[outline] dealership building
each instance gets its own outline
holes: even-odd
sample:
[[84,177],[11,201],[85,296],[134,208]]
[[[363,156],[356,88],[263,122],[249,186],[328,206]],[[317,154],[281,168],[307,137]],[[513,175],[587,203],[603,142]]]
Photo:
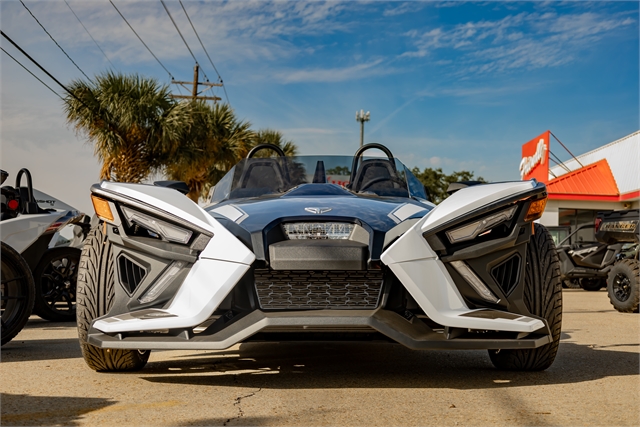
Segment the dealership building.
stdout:
[[[631,134],[567,161],[550,167],[550,140],[551,132],[547,131],[523,145],[520,171],[522,179],[534,178],[546,184],[549,196],[546,209],[540,221],[544,225],[556,230],[556,237],[561,239],[581,225],[594,223],[597,212],[605,210],[640,209],[640,130]],[[593,228],[579,231],[572,239],[572,243],[579,241],[594,241]]]

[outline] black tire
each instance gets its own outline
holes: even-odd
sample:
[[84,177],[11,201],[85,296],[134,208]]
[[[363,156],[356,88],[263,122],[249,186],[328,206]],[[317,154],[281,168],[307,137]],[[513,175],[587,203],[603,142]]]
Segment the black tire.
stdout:
[[615,263],[609,273],[607,281],[607,290],[609,297],[611,303],[617,311],[628,313],[639,313],[640,297],[639,279],[640,265],[637,260],[629,259],[625,259]]
[[511,350],[488,350],[492,362],[496,368],[504,370],[527,371],[539,371],[544,370],[551,366],[556,356],[560,340],[562,311],[562,286],[560,276],[560,264],[551,235],[543,226],[535,223],[534,228],[535,232],[528,243],[524,282],[524,303],[531,314],[544,318],[548,323],[551,332],[552,342],[543,346],[533,349]]
[[76,292],[78,269],[81,253],[80,249],[72,247],[60,247],[47,250],[43,255],[36,268],[33,275],[36,286],[34,313],[45,320],[63,322],[76,321]]
[[568,289],[581,289],[580,284],[579,286],[579,281],[575,279],[567,279],[562,282],[562,287]]
[[1,301],[1,345],[4,345],[13,339],[24,327],[33,309],[35,289],[34,282],[31,271],[27,263],[20,254],[4,242],[1,242],[1,283],[0,287]]
[[606,279],[594,278],[589,279],[583,278],[579,282],[581,288],[586,291],[593,292],[598,291],[606,286]]
[[85,242],[80,260],[80,267],[78,272],[77,293],[77,314],[78,332],[81,350],[85,361],[91,369],[101,372],[131,371],[138,370],[144,367],[149,357],[150,351],[141,352],[137,350],[119,349],[106,349],[93,346],[87,342],[88,332],[93,320],[106,314],[113,304],[115,292],[115,276],[114,259],[112,246],[102,231],[102,225],[98,224],[91,232]]

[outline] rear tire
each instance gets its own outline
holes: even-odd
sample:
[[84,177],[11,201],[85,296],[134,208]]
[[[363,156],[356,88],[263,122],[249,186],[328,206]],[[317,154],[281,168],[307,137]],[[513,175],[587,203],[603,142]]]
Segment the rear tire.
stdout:
[[47,250],[39,262],[34,272],[34,278],[36,285],[36,293],[34,307],[34,313],[43,319],[51,321],[68,322],[76,320],[76,293],[78,269],[81,253],[80,249],[72,247],[58,247]]
[[5,243],[1,241],[1,292],[1,345],[4,345],[13,339],[24,327],[33,309],[35,289],[34,282],[31,271],[27,263],[21,255],[11,247]]
[[550,329],[552,342],[543,346],[533,349],[511,350],[489,350],[489,355],[495,367],[503,370],[526,371],[539,371],[544,370],[551,366],[556,356],[560,340],[562,311],[562,285],[560,277],[560,265],[557,253],[550,233],[542,225],[534,224],[534,234],[531,238],[527,250],[527,259],[525,268],[524,299],[525,305],[531,314],[546,319]]
[[104,372],[131,371],[138,370],[144,367],[148,360],[150,351],[141,352],[137,350],[99,348],[88,343],[87,341],[89,329],[93,320],[106,314],[113,305],[115,292],[115,274],[113,249],[100,224],[91,231],[85,243],[80,260],[77,285],[77,318],[79,339],[83,357],[88,366],[95,371]]
[[640,288],[639,279],[640,265],[637,260],[629,259],[625,259],[615,263],[609,273],[607,281],[607,290],[611,304],[618,312],[633,313],[638,313],[640,304]]

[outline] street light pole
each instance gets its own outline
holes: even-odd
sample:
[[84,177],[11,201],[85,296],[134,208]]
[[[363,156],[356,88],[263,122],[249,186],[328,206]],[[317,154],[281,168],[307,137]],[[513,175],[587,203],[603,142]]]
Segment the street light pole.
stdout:
[[370,120],[370,113],[368,110],[365,114],[364,110],[359,110],[361,111],[356,111],[356,121],[358,121],[361,123],[360,144],[361,148],[364,144],[364,124],[365,122]]

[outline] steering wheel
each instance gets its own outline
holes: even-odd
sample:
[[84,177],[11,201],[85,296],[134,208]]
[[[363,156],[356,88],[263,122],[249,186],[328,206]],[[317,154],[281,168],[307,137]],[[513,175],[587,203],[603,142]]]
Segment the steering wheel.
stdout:
[[358,191],[359,192],[363,192],[368,188],[374,184],[384,181],[391,181],[401,185],[403,188],[406,184],[401,179],[394,176],[390,176],[388,177],[377,177],[370,180],[363,184]]

